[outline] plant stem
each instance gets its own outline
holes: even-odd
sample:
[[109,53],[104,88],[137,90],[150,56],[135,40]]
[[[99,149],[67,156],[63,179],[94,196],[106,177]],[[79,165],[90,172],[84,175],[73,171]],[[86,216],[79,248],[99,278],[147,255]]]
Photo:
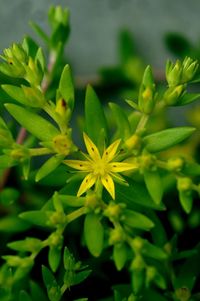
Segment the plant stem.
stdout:
[[67,224],[71,222],[81,216],[87,213],[87,208],[83,207],[80,208],[74,211],[66,216],[66,222]]

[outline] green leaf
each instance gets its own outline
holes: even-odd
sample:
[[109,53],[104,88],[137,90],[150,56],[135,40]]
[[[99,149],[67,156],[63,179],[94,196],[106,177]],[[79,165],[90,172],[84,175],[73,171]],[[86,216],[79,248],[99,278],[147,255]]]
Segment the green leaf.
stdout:
[[168,129],[146,136],[143,140],[146,145],[146,149],[151,152],[159,152],[169,148],[181,142],[192,135],[192,134],[195,130],[195,128],[191,127],[175,127],[177,128],[172,128]]
[[58,268],[60,263],[61,257],[61,250],[60,246],[58,247],[51,247],[49,248],[48,257],[49,266],[50,266],[52,271],[55,272]]
[[35,57],[35,61],[38,62],[43,72],[45,71],[46,65],[45,57],[43,51],[41,47],[37,50],[37,52]]
[[125,265],[126,262],[128,258],[128,253],[127,246],[124,244],[116,244],[115,246],[114,244],[113,251],[113,259],[115,263],[116,267],[118,271],[122,270]]
[[40,286],[35,282],[31,280],[30,283],[30,289],[31,293],[32,301],[36,301],[40,300],[44,301],[48,301],[46,296]]
[[33,58],[34,59],[39,47],[37,43],[29,36],[26,36],[23,41],[22,44],[23,49],[25,50],[28,55],[29,56]]
[[162,199],[163,193],[163,189],[162,180],[158,172],[159,171],[151,171],[145,170],[144,173],[144,180],[149,193],[151,196],[153,200],[156,204],[160,204]]
[[39,169],[36,174],[35,181],[37,182],[41,180],[41,179],[45,177],[57,168],[61,163],[64,158],[64,156],[57,155],[59,156],[53,156],[46,161]]
[[1,217],[0,222],[0,232],[11,233],[16,233],[25,231],[29,228],[29,224],[24,221],[23,221],[19,218],[15,216],[9,215],[11,216]]
[[132,288],[135,295],[136,293],[136,295],[143,290],[143,288],[145,280],[145,270],[143,269],[138,269],[134,270],[131,274],[131,280]]
[[154,228],[154,224],[149,218],[142,214],[137,212],[132,211],[132,210],[127,209],[123,211],[123,223],[131,227],[140,229],[145,230],[150,230],[153,226]]
[[[47,211],[34,210],[36,211],[27,211],[20,214],[19,215],[20,218],[27,221],[32,224],[35,225],[43,227],[49,227],[49,217],[50,211],[46,212]],[[52,212],[53,214],[53,211]]]
[[75,265],[76,263],[73,255],[69,250],[67,247],[65,247],[63,257],[63,261],[65,270],[71,270],[69,271],[75,270]]
[[42,272],[43,280],[47,289],[48,296],[50,300],[51,301],[59,301],[61,298],[61,291],[59,286],[54,276],[50,270],[47,267],[43,266],[42,267]]
[[193,199],[192,192],[190,191],[179,191],[179,199],[182,207],[187,214],[189,214],[191,212],[193,203]]
[[19,301],[32,301],[31,297],[29,295],[26,291],[20,291],[19,297]]
[[86,279],[87,279],[90,274],[91,274],[92,270],[84,270],[86,271],[81,271],[75,274],[74,278],[73,285],[76,285],[82,282]]
[[152,290],[144,290],[141,298],[141,301],[147,301],[151,300],[154,301],[152,300],[159,301],[168,301],[169,299],[164,297],[163,294],[162,292],[162,294],[156,291],[157,290],[150,289]]
[[16,165],[16,161],[11,158],[11,157],[7,155],[4,155],[0,156],[0,169],[5,169],[13,166]]
[[127,30],[122,30],[119,37],[119,49],[120,57],[122,64],[126,63],[127,61],[135,55],[135,52],[133,40],[131,33]]
[[49,38],[45,32],[44,32],[42,28],[35,23],[34,22],[30,22],[30,25],[37,34],[48,44],[49,42]]
[[5,104],[6,107],[9,113],[25,128],[32,134],[40,140],[44,141],[48,141],[53,139],[55,136],[59,134],[59,131],[53,125],[43,118],[35,113],[32,112],[17,105],[11,104]]
[[171,259],[171,260],[176,261],[176,260],[189,259],[187,258],[192,257],[198,254],[198,250],[194,249],[189,250],[183,251],[182,251],[178,253],[172,254]]
[[8,206],[16,202],[20,195],[19,191],[13,188],[12,188],[6,187],[8,188],[3,189],[0,194],[0,203],[4,205],[4,206]]
[[88,85],[86,92],[85,103],[85,121],[86,131],[89,136],[96,145],[98,145],[98,136],[99,134],[102,130],[103,128],[104,136],[105,140],[107,140],[107,124],[102,105],[101,104],[95,92],[92,87]]
[[28,237],[23,240],[16,241],[8,243],[7,246],[11,249],[22,252],[32,252],[40,250],[41,246],[41,240],[36,238]]
[[21,87],[16,86],[12,85],[6,85],[6,84],[1,86],[4,91],[11,97],[18,102],[24,105],[28,106],[32,106],[32,105],[27,99],[24,93],[24,92]]
[[165,208],[162,204],[158,205],[153,201],[144,185],[136,182],[130,179],[128,179],[129,186],[115,185],[116,187],[116,199],[120,201],[123,199],[123,203],[124,202],[130,206],[130,207],[135,204],[146,208],[150,208],[160,210],[166,209]]
[[200,273],[199,264],[198,264],[200,261],[200,245],[199,243],[195,249],[198,250],[198,253],[191,258],[190,258],[183,263],[180,267],[180,269],[176,278],[173,284],[175,289],[176,289],[183,287],[187,287],[191,292],[195,284],[195,282]]
[[87,246],[91,254],[96,257],[100,256],[101,253],[103,249],[104,237],[104,229],[100,221],[100,220],[99,216],[93,213],[89,213],[88,215],[87,213],[84,223],[84,235],[86,243]]
[[189,55],[193,47],[189,41],[189,40],[185,38],[186,37],[178,33],[174,33],[172,32],[167,34],[165,38],[165,43],[168,49],[174,54],[179,57],[184,58],[184,57]]
[[72,77],[71,70],[69,66],[70,65],[66,65],[63,70],[61,76],[59,84],[59,91],[62,96],[67,103],[71,111],[73,111],[74,105],[74,86]]
[[181,106],[189,104],[199,99],[200,97],[200,93],[187,93],[185,94],[181,97],[179,99],[177,103],[176,102],[176,106]]
[[109,103],[109,105],[111,109],[117,125],[117,138],[125,139],[125,140],[129,138],[131,134],[130,124],[129,123],[128,118],[125,113],[121,108],[120,106],[114,103]]
[[71,195],[59,195],[59,198],[62,203],[64,208],[73,207],[80,207],[84,206],[86,199],[85,197],[78,197]]
[[182,171],[184,175],[189,176],[199,176],[200,174],[200,164],[199,164],[195,162],[185,162],[187,163],[183,166],[183,170]]
[[146,240],[143,240],[143,246],[141,250],[141,253],[145,256],[150,257],[154,259],[161,260],[166,260],[168,257],[167,253],[161,248],[157,246],[152,244]]

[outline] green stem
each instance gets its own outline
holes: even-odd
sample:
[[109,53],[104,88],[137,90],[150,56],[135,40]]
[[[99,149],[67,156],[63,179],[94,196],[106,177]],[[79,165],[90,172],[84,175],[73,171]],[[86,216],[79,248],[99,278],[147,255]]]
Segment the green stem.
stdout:
[[75,211],[74,211],[71,213],[67,215],[66,216],[66,223],[68,224],[74,220],[87,213],[87,208],[83,207],[80,208]]
[[30,156],[37,156],[51,154],[52,152],[50,149],[46,148],[31,148],[33,149],[29,149],[29,152]]

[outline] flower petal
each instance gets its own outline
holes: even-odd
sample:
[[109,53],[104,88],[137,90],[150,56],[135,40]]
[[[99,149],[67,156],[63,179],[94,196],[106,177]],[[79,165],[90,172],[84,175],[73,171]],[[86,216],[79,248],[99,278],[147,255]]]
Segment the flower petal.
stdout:
[[97,177],[90,173],[90,174],[87,175],[82,182],[78,191],[77,195],[78,197],[80,196],[92,187],[96,181]]
[[115,198],[115,189],[113,180],[111,176],[107,174],[106,176],[101,177],[101,181],[103,185],[112,197],[114,200]]
[[110,164],[109,162],[109,167],[110,171],[115,173],[117,172],[121,172],[133,169],[137,169],[138,168],[138,164],[133,164],[122,162],[111,162]]
[[95,161],[100,159],[101,157],[97,147],[96,146],[92,141],[87,135],[88,134],[83,133],[83,136],[84,140],[88,153],[93,160]]
[[77,160],[64,160],[63,162],[67,165],[75,169],[83,171],[89,171],[87,172],[91,171],[91,163],[87,161]]
[[111,161],[114,157],[116,153],[118,148],[121,141],[121,139],[119,139],[114,142],[104,151],[102,159],[107,162]]

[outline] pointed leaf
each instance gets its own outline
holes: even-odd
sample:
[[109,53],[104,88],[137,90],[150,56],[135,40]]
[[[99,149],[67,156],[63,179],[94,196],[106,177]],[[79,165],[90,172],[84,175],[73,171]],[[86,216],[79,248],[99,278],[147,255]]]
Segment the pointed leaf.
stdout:
[[116,267],[118,271],[122,270],[128,258],[128,253],[127,246],[124,244],[116,244],[115,246],[114,244],[113,251],[113,257]]
[[5,84],[1,86],[4,91],[11,97],[18,102],[24,105],[30,106],[30,104],[25,95],[24,92],[21,87],[16,86],[12,85],[7,85]]
[[120,106],[114,103],[109,103],[109,105],[112,111],[114,119],[115,119],[117,126],[117,138],[125,139],[125,140],[129,138],[131,134],[130,124],[129,123],[128,118],[125,113],[121,108]]
[[103,249],[104,237],[104,230],[99,218],[99,216],[93,213],[89,213],[86,217],[84,223],[84,235],[87,246],[91,254],[96,257],[100,256],[101,253]]
[[[50,212],[43,211],[37,210],[33,211],[27,211],[20,214],[19,217],[24,220],[25,220],[34,225],[37,225],[43,227],[49,227],[49,216]],[[52,212],[53,214],[53,211]]]
[[55,272],[58,268],[60,263],[61,257],[61,250],[60,246],[58,247],[51,247],[49,248],[48,257],[49,266],[50,266],[52,271]]
[[50,270],[47,267],[43,266],[42,267],[42,272],[43,280],[47,289],[48,296],[50,300],[51,301],[59,301],[61,298],[61,291],[59,286],[54,276]]
[[140,229],[145,230],[150,230],[153,226],[154,228],[154,224],[149,218],[142,214],[137,212],[135,212],[131,210],[125,209],[123,215],[123,223],[131,227]]
[[200,93],[187,93],[185,94],[181,97],[179,99],[177,103],[176,104],[177,106],[181,106],[189,104],[199,99],[200,97]]
[[193,203],[193,197],[191,191],[179,191],[179,199],[182,207],[187,214],[189,214],[191,212]]
[[144,178],[146,186],[149,192],[149,193],[156,204],[160,204],[162,199],[163,193],[163,187],[161,178],[158,172],[159,171],[146,171],[148,170],[144,171]]
[[192,135],[192,134],[195,130],[195,128],[191,127],[179,127],[175,128],[172,128],[168,129],[146,136],[143,140],[146,145],[147,150],[151,152],[159,152],[169,148],[181,142]]
[[31,298],[26,291],[20,291],[19,297],[19,301],[32,301]]
[[38,170],[35,178],[36,182],[40,181],[41,179],[45,177],[57,168],[61,163],[64,158],[64,156],[53,156],[47,160]]
[[45,141],[52,140],[55,136],[59,134],[59,131],[49,122],[40,116],[35,113],[32,112],[17,105],[11,104],[6,104],[5,106],[11,115],[25,128],[32,134],[40,140]]
[[103,128],[104,133],[104,137],[106,141],[107,139],[107,124],[102,105],[101,104],[95,92],[91,86],[88,86],[86,91],[85,104],[85,121],[86,131],[89,136],[96,145],[98,145],[98,136],[99,134]]
[[67,103],[72,112],[73,111],[74,105],[74,86],[72,77],[71,70],[69,66],[70,65],[66,65],[63,70],[61,76],[59,84],[59,91],[62,96]]

